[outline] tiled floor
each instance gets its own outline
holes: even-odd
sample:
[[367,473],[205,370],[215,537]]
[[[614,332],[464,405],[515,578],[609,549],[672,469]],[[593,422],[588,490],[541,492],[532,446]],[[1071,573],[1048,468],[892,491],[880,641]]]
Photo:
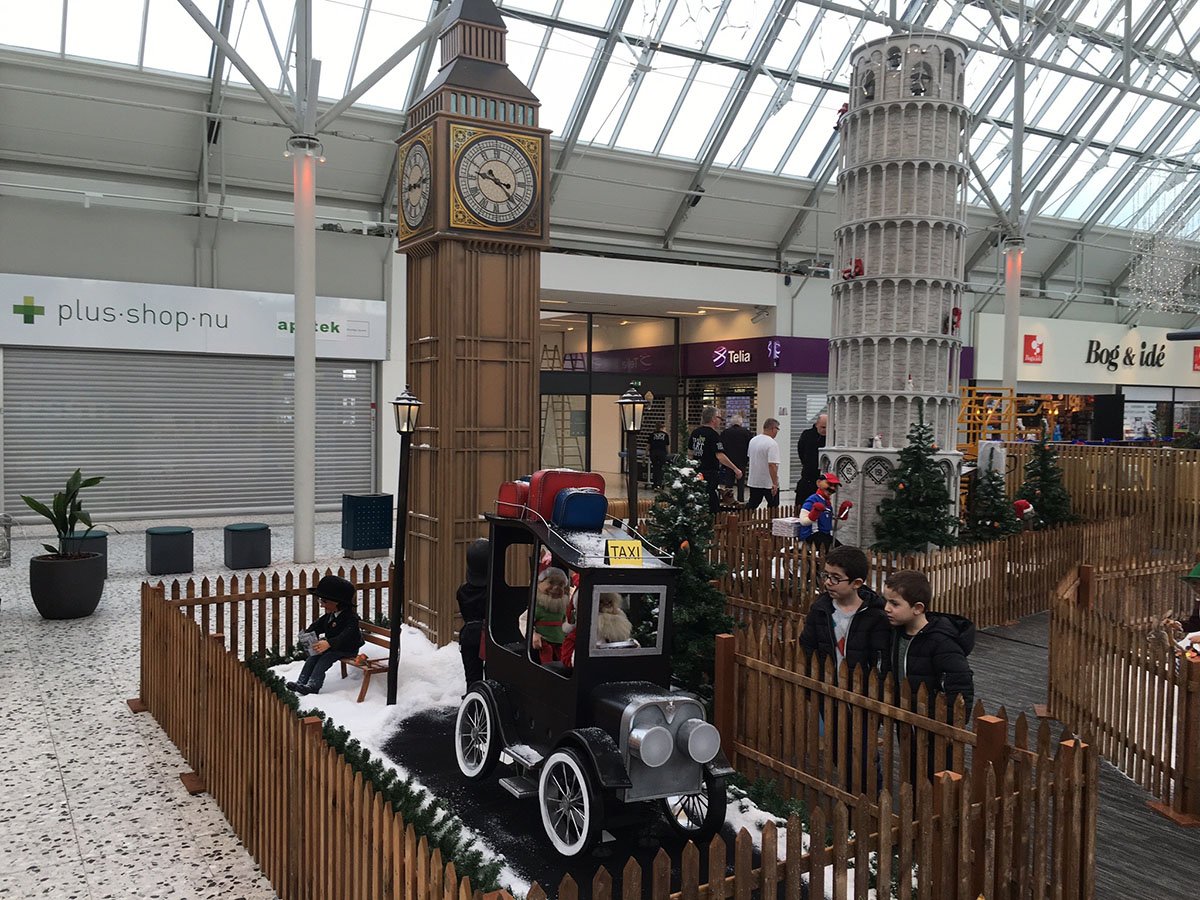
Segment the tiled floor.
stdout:
[[[115,523],[122,533],[109,537],[109,579],[98,611],[88,619],[43,621],[28,594],[28,560],[50,534],[41,529],[17,527],[14,532],[12,568],[0,569],[0,807],[0,843],[7,851],[8,864],[0,868],[0,898],[211,898],[261,900],[277,896],[208,795],[188,796],[178,777],[190,768],[149,714],[133,715],[124,701],[138,695],[139,587],[144,577],[144,529],[150,522]],[[196,574],[224,574],[222,520],[194,520]],[[317,528],[317,565],[342,565],[339,522],[322,515]],[[292,549],[291,519],[267,518],[272,527],[274,568],[289,568]]]

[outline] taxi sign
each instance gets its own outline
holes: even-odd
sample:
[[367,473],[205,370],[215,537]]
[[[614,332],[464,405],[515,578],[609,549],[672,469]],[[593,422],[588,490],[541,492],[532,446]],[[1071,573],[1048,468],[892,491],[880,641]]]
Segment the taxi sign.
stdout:
[[642,543],[637,540],[620,540],[608,539],[606,543],[605,555],[607,564],[614,566],[626,566],[639,567],[643,565],[642,554]]

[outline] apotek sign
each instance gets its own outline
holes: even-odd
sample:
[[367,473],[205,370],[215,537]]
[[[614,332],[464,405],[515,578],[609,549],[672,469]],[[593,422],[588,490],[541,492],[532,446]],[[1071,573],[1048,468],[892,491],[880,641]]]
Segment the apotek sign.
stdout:
[[[294,307],[292,295],[49,277],[0,274],[0,345],[63,347],[274,356],[294,356]],[[316,301],[316,349],[318,357],[369,360],[386,358],[386,307],[381,301],[318,297]]]

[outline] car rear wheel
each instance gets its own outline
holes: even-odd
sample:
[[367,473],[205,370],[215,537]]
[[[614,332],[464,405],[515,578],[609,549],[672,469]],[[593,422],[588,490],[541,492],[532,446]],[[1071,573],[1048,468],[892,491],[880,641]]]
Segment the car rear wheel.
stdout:
[[500,736],[490,701],[482,692],[472,689],[465,696],[461,703],[457,714],[455,728],[455,753],[460,770],[465,777],[471,780],[481,780],[491,774],[498,760],[500,751]]
[[588,851],[599,835],[603,813],[599,795],[585,765],[573,750],[564,748],[554,751],[543,764],[540,774],[538,796],[542,822],[547,835],[557,852],[566,857],[576,857]]
[[697,842],[711,839],[720,829],[725,819],[727,796],[724,779],[714,776],[705,766],[703,774],[704,788],[698,793],[665,797],[662,802],[667,821],[675,832],[684,838]]

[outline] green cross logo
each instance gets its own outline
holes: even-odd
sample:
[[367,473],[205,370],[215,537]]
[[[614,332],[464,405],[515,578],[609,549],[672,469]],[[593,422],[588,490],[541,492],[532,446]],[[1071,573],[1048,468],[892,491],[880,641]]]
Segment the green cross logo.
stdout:
[[30,296],[24,296],[22,304],[14,304],[13,309],[13,313],[23,317],[24,324],[35,324],[35,320],[37,316],[46,314],[44,306],[34,305],[34,297]]

